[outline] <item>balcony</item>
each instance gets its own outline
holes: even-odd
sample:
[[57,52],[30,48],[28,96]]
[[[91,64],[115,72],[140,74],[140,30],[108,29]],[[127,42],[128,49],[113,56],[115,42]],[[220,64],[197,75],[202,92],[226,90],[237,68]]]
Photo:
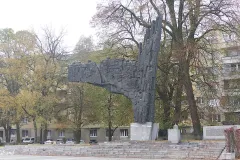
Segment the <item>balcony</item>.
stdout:
[[236,63],[227,63],[223,64],[223,79],[227,80],[227,79],[231,80],[229,79],[239,79],[240,77],[240,62]]
[[222,57],[222,63],[225,64],[238,63],[240,63],[240,55],[236,55],[238,56],[230,56]]
[[240,77],[240,71],[233,71],[229,70],[231,71],[225,72],[227,71],[223,72],[223,78],[222,76],[223,80],[237,79],[239,79]]

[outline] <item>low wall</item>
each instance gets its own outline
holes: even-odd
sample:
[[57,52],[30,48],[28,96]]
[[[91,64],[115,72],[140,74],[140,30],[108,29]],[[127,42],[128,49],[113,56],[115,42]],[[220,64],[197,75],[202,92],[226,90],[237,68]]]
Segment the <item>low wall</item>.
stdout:
[[206,140],[218,140],[225,139],[224,130],[231,127],[238,128],[240,128],[240,125],[225,125],[223,126],[203,126],[203,139]]

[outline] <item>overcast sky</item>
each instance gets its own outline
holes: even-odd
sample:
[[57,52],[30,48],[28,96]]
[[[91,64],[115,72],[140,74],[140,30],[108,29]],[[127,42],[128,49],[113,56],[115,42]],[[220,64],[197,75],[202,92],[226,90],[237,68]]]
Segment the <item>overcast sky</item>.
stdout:
[[90,27],[89,22],[96,11],[97,0],[0,0],[0,28],[11,28],[15,31],[22,30],[30,30],[34,29],[34,31],[39,32],[40,29],[46,26],[50,26],[57,30],[64,28],[67,32],[65,37],[65,41],[66,45],[72,48],[77,42],[81,35],[94,35],[94,29]]

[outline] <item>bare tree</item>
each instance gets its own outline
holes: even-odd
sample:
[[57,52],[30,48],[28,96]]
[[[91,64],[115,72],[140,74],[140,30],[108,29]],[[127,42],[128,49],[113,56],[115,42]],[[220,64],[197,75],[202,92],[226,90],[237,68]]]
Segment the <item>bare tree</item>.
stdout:
[[[61,84],[64,80],[64,76],[61,76],[65,73],[63,68],[60,64],[61,61],[65,59],[66,54],[68,53],[65,48],[63,42],[65,33],[62,29],[57,35],[54,30],[48,27],[42,29],[43,33],[40,35],[35,35],[37,40],[37,48],[40,54],[39,55],[40,65],[43,65],[37,70],[41,72],[38,82],[37,80],[33,89],[41,92],[42,98],[41,102],[39,103],[38,112],[38,116],[42,116],[41,117],[46,120],[41,124],[40,141],[45,141],[47,138],[47,122],[50,121],[54,111],[54,107],[57,107],[57,102],[53,102],[59,98],[55,96],[57,91],[61,86]],[[50,104],[46,104],[51,100]]]
[[[195,136],[199,137],[201,133],[200,130],[201,127],[199,119],[197,106],[195,100],[191,75],[192,63],[203,53],[201,50],[203,40],[211,33],[217,31],[234,31],[235,27],[238,23],[238,8],[237,10],[238,3],[232,0],[213,0],[209,1],[193,0],[140,0],[118,0],[114,1],[103,1],[98,7],[98,11],[93,20],[96,25],[103,29],[105,36],[107,32],[110,36],[123,36],[117,39],[123,40],[123,37],[137,44],[135,41],[137,37],[141,36],[142,26],[146,28],[150,27],[151,20],[158,15],[163,15],[163,29],[165,32],[165,37],[170,37],[171,51],[171,61],[176,61],[178,68],[178,78],[176,94],[182,95],[183,86],[186,93]],[[130,33],[126,30],[126,26],[131,26],[132,32]]]

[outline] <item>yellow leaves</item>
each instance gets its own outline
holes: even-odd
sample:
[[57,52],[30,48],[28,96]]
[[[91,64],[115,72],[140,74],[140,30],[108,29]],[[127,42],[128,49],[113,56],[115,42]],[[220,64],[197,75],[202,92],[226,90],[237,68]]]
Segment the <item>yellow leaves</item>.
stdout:
[[18,113],[25,114],[25,113],[24,109],[25,110],[29,113],[27,114],[35,115],[36,113],[35,108],[38,102],[41,95],[40,93],[36,92],[31,92],[27,90],[21,90],[19,94],[16,96],[15,100],[16,104],[16,108],[18,112]]
[[24,107],[31,108],[35,106],[36,106],[36,105],[38,101],[41,96],[41,94],[37,92],[33,91],[23,90],[21,90],[19,94],[16,97],[16,101],[19,107]]
[[22,76],[23,76],[26,71],[26,70],[25,66],[27,66],[22,63],[24,62],[18,59],[12,58],[7,58],[9,59],[5,59],[6,67],[7,68],[2,68],[1,70],[3,74],[4,72],[4,74],[9,76],[18,78]]
[[7,89],[0,89],[0,108],[2,109],[6,109],[11,107],[14,106],[14,97],[12,97]]
[[56,125],[56,128],[59,130],[63,130],[67,128],[68,126],[68,124],[66,123],[62,123],[58,122]]

